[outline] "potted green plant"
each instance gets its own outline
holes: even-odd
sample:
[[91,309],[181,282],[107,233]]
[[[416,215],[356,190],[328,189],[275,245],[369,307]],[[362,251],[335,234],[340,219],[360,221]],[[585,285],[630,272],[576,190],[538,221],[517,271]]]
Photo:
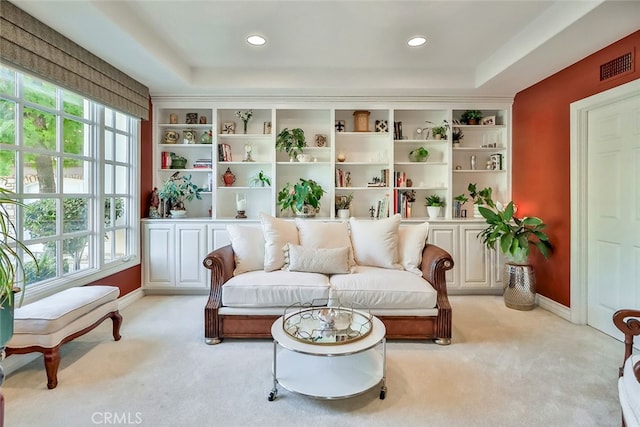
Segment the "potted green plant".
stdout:
[[478,110],[466,110],[461,116],[461,121],[469,125],[477,125],[482,118],[483,116],[482,112]]
[[443,125],[432,128],[432,133],[433,137],[437,140],[443,139],[447,140],[447,133],[449,128],[449,124],[445,119],[442,124]]
[[296,184],[290,184],[288,181],[285,186],[278,192],[277,205],[280,206],[280,210],[291,209],[294,215],[304,217],[313,217],[319,210],[321,199],[325,191],[315,180],[300,178]]
[[535,276],[532,266],[528,264],[528,258],[532,247],[536,247],[546,259],[551,255],[553,248],[545,232],[546,224],[538,217],[527,217],[519,218],[515,216],[516,208],[511,200],[504,209],[493,202],[490,196],[485,198],[485,206],[479,207],[480,213],[486,219],[487,227],[482,231],[478,235],[487,248],[494,249],[498,246],[507,259],[503,280],[504,294],[504,302],[507,307],[522,310],[529,310],[535,307]]
[[[18,240],[14,220],[16,206],[25,206],[16,199],[14,193],[4,188],[0,188],[0,348],[3,348],[13,335],[13,316],[15,304],[15,293],[19,292],[18,281],[21,277],[26,275],[24,260],[19,253],[21,251],[34,261],[37,270],[39,268],[35,255],[26,247],[22,241]],[[21,292],[20,304],[24,297],[24,292]]]
[[455,127],[455,125],[452,129],[452,142],[454,146],[458,146],[458,145],[465,135],[460,127]]
[[336,196],[336,205],[335,207],[337,212],[337,216],[342,219],[349,218],[350,214],[350,206],[353,200],[353,193],[351,193],[346,196]]
[[474,211],[473,213],[475,218],[483,218],[478,208],[482,205],[485,204],[487,199],[491,200],[492,192],[492,187],[486,187],[480,190],[477,190],[477,185],[474,183],[470,183],[468,186],[468,190],[471,198],[474,204]]
[[255,187],[266,187],[271,186],[271,182],[269,177],[265,174],[263,170],[262,169],[259,173],[252,177],[249,184]]
[[432,194],[425,197],[426,201],[425,206],[426,204],[429,218],[435,218],[440,216],[442,208],[446,205],[443,198],[437,194]]
[[409,160],[412,162],[423,162],[427,160],[429,155],[429,151],[424,147],[419,147],[409,152]]
[[195,198],[201,201],[201,189],[191,181],[191,175],[180,175],[179,172],[175,172],[170,178],[166,180],[158,191],[158,196],[170,205],[169,210],[173,218],[186,216],[186,208],[184,204],[185,201],[191,201]]
[[276,148],[281,151],[286,151],[290,158],[290,161],[294,161],[298,154],[302,153],[306,143],[304,132],[301,128],[296,128],[292,129],[284,128],[278,135],[276,139]]

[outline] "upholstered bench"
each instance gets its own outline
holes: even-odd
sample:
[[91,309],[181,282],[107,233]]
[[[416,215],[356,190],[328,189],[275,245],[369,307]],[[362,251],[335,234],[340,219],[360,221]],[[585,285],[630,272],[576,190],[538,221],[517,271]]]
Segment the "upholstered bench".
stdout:
[[74,339],[92,330],[109,317],[113,322],[113,337],[117,342],[120,338],[119,330],[122,320],[118,310],[118,302],[119,290],[116,286],[90,286],[76,287],[68,289],[15,309],[14,334],[6,347],[7,356],[13,354],[24,354],[34,352],[43,352],[47,379],[47,388],[52,389],[57,386],[57,372],[60,360],[59,350],[61,345]]

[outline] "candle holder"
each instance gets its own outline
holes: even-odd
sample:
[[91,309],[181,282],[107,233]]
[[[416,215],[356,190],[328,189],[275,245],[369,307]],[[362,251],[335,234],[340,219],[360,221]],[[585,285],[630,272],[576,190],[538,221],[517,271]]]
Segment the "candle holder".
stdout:
[[236,202],[237,214],[235,218],[238,219],[245,219],[248,217],[245,215],[246,209],[246,194],[242,193],[236,193]]

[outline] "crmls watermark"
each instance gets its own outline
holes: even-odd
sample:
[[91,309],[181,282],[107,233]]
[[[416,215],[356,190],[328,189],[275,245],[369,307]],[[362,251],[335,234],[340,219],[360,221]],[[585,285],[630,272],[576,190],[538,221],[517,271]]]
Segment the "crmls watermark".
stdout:
[[98,425],[140,425],[143,421],[141,412],[117,412],[105,411],[103,412],[94,412],[91,416],[92,423]]

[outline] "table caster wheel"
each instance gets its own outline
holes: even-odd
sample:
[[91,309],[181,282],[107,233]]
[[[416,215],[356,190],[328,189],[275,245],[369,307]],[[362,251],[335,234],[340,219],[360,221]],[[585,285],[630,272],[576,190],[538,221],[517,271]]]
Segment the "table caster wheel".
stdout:
[[275,391],[271,391],[268,396],[268,401],[270,401],[270,402],[275,400],[277,396],[277,392]]
[[386,396],[386,390],[381,390],[379,395],[379,399],[382,400],[384,400]]

